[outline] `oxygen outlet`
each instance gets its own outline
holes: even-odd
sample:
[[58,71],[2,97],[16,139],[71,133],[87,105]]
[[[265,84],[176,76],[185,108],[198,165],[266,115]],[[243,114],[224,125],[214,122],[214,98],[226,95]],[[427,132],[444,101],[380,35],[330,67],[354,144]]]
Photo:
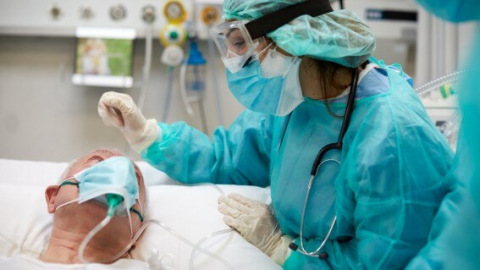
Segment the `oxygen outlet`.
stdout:
[[152,5],[147,5],[149,6],[145,6],[142,10],[142,18],[144,22],[148,23],[152,23],[154,22],[156,18],[155,9]]

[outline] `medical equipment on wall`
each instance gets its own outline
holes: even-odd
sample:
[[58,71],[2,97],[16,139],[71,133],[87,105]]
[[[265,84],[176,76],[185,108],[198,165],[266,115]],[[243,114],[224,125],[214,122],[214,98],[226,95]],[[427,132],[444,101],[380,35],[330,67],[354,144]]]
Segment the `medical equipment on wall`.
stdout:
[[161,121],[166,122],[168,117],[169,107],[171,102],[171,98],[175,73],[175,68],[181,64],[184,58],[184,53],[181,46],[185,41],[187,37],[187,33],[185,27],[182,25],[187,17],[185,8],[181,2],[176,0],[170,0],[165,4],[163,12],[167,20],[167,24],[161,30],[159,38],[161,44],[165,47],[161,57],[161,62],[168,67],[168,74],[167,91],[164,103]]
[[458,111],[458,103],[457,96],[459,83],[465,74],[465,70],[461,70],[448,74],[419,87],[415,89],[420,97],[427,110],[427,112],[437,127],[447,139],[453,150],[456,150],[459,129],[460,127],[461,117]]
[[[221,17],[218,5],[205,5],[199,9],[199,16],[202,23],[201,26],[197,26],[197,29],[203,29],[199,27],[206,29],[206,35],[205,37],[208,41],[208,49],[209,67],[211,71],[211,80],[213,87],[215,98],[215,102],[217,110],[219,125],[224,125],[222,105],[220,101],[220,94],[217,75],[218,73],[217,68],[215,47],[213,39],[207,34],[213,26],[218,23]],[[203,32],[199,31],[199,35]]]
[[190,42],[190,48],[187,59],[183,63],[180,69],[180,90],[183,102],[188,113],[193,116],[194,114],[193,110],[190,105],[192,103],[198,104],[202,129],[204,133],[208,133],[207,128],[203,100],[205,92],[205,81],[206,73],[205,75],[206,62],[198,48],[196,41],[193,38]]
[[303,234],[306,210],[308,203],[311,188],[313,185],[314,180],[321,166],[326,162],[335,162],[339,164],[341,163],[337,160],[329,159],[323,160],[323,158],[328,151],[335,150],[341,151],[343,147],[343,138],[348,129],[350,120],[354,109],[356,90],[357,92],[358,79],[359,75],[357,69],[355,69],[352,76],[351,90],[349,94],[344,117],[337,142],[329,144],[323,147],[318,153],[312,166],[311,175],[309,181],[302,211],[299,233],[299,238],[300,246],[293,241],[290,243],[289,248],[306,256],[312,257],[316,257],[322,260],[326,260],[328,258],[328,254],[322,251],[323,248],[330,236],[336,223],[337,216],[335,214],[328,231],[325,237],[318,247],[313,251],[307,251],[305,248]]

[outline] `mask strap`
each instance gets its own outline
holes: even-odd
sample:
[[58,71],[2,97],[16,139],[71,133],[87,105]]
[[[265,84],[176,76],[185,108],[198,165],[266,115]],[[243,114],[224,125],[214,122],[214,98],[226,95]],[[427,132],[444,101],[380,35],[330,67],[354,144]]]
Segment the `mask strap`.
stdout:
[[[126,211],[127,215],[129,222],[130,230],[131,234],[131,238],[133,238],[134,234],[133,236],[133,227],[130,211]],[[123,200],[123,205],[124,203],[125,210],[128,209],[127,206],[128,208],[126,200]]]
[[296,62],[299,57],[297,56],[296,55],[290,64],[287,70],[283,76],[284,77],[288,74],[290,70],[293,66],[295,62]]
[[138,215],[139,218],[142,223],[144,220],[144,218],[142,214],[137,210],[132,207],[131,209],[130,207],[130,211],[131,211]]
[[66,180],[60,184],[60,187],[67,185],[73,185],[78,187],[79,186],[79,182],[75,182],[67,180]]
[[272,46],[273,42],[272,42],[269,44],[259,52],[256,54],[256,58],[259,59],[260,56],[264,53]]

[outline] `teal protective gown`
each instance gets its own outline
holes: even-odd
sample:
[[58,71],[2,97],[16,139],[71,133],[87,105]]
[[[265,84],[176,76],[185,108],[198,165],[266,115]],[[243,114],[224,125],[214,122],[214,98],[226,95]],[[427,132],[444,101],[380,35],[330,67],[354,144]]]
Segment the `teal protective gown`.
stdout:
[[[452,171],[455,176],[460,180],[455,191],[447,195],[443,202],[436,218],[435,218],[428,244],[408,266],[408,269],[440,269],[461,270],[479,269],[480,265],[480,170],[480,127],[479,123],[480,111],[480,30],[477,28],[476,38],[467,65],[467,74],[459,86],[459,96],[460,106],[463,117],[462,129],[459,135],[459,142]],[[452,22],[480,21],[480,0],[416,0],[435,15]]]
[[[402,269],[426,243],[433,219],[443,198],[451,189],[453,184],[450,178],[446,177],[451,165],[453,155],[446,141],[429,119],[423,106],[409,83],[409,79],[399,68],[376,62],[381,66],[368,72],[359,83],[355,107],[350,125],[343,141],[343,150],[327,154],[314,181],[306,213],[304,234],[307,250],[316,249],[326,234],[333,218],[337,215],[337,223],[324,249],[329,255],[327,260],[308,257],[293,251],[282,267],[288,269],[349,269]],[[144,159],[173,178],[186,183],[208,182],[253,185],[265,187],[271,185],[272,204],[283,233],[298,238],[301,214],[312,164],[318,151],[327,144],[337,141],[342,119],[330,114],[324,102],[307,99],[286,117],[275,117],[248,111],[243,112],[228,130],[222,127],[215,129],[212,141],[204,134],[182,123],[170,125],[160,124],[163,136],[142,153]],[[333,112],[342,116],[346,103],[346,96],[332,101],[328,104]]]

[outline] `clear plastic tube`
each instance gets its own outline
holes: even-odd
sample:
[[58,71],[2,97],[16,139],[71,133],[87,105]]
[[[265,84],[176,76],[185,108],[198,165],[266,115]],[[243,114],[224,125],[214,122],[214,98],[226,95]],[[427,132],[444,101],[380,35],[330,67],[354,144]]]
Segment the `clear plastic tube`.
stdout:
[[219,123],[220,126],[225,124],[224,123],[222,106],[220,100],[220,95],[218,83],[217,72],[216,60],[215,47],[213,39],[210,38],[208,41],[209,53],[211,72],[213,87],[215,93],[214,98],[215,96],[215,102],[217,107],[217,111]]
[[415,89],[419,96],[424,96],[433,91],[437,91],[439,87],[447,83],[449,83],[456,84],[459,79],[461,79],[465,72],[465,70],[461,70],[461,71],[454,72],[450,74],[448,74],[430,82],[423,85]]
[[84,253],[86,246],[93,237],[110,222],[112,218],[110,216],[106,216],[96,227],[89,232],[82,242],[79,248],[79,257],[80,261],[84,264],[91,263],[84,258]]
[[196,184],[193,186],[208,186],[214,188],[218,192],[221,197],[225,197],[226,195],[224,191],[219,187],[217,187],[219,186],[212,183],[199,183],[201,184]]
[[67,205],[72,203],[80,201],[79,200],[79,198],[75,198],[77,199],[74,199],[65,203],[62,204],[58,206],[55,210],[56,211],[57,211],[61,208]]
[[143,79],[141,91],[138,100],[137,104],[140,110],[143,108],[147,90],[148,90],[148,84],[150,76],[151,70],[152,47],[153,40],[152,37],[153,28],[151,24],[147,24],[145,28],[146,33],[145,34],[145,56],[143,70]]
[[[215,232],[214,232],[205,236],[200,239],[192,250],[190,258],[189,267],[190,270],[193,270],[194,268],[194,262],[195,254],[197,250],[200,250],[200,248],[203,243],[204,242],[210,238],[220,235],[233,232],[233,230],[231,229],[224,229],[226,230],[222,230]],[[226,261],[222,261],[227,267],[229,269],[235,269]]]
[[163,120],[161,121],[165,123],[167,121],[169,108],[171,101],[171,96],[173,88],[174,74],[174,67],[168,67],[169,74],[168,77],[167,89],[167,93],[164,104],[162,119]]
[[[233,229],[226,229],[211,233],[203,237],[195,244],[165,224],[157,220],[151,219],[144,222],[144,223],[126,246],[115,256],[105,260],[99,261],[99,263],[107,263],[115,261],[128,252],[131,248],[138,240],[147,227],[152,224],[158,225],[174,236],[188,245],[192,248],[191,256],[189,261],[190,269],[193,269],[193,264],[195,255],[198,251],[224,264],[229,269],[233,269],[230,263],[221,257],[205,249],[201,248],[201,244],[210,238],[223,234],[233,232]],[[84,252],[88,243],[93,237],[111,221],[112,217],[107,216],[93,229],[89,233],[82,242],[79,249],[79,258],[83,264],[92,263],[84,258]],[[211,183],[202,183],[201,185],[210,186],[219,192],[220,196],[225,197],[225,192],[219,187]],[[77,201],[78,199],[65,203],[64,205]],[[129,217],[130,223],[132,218]],[[129,224],[132,231],[131,223]]]
[[[128,245],[124,248],[120,254],[125,254],[138,239],[146,228],[150,225],[153,224],[160,226],[168,232],[194,249],[195,253],[198,249],[198,251],[207,255],[219,261],[225,265],[230,269],[233,269],[230,264],[226,260],[219,256],[207,250],[201,248],[186,238],[176,231],[165,224],[157,220],[151,219],[146,221],[135,235]],[[214,236],[219,235],[214,233],[213,232]],[[222,233],[224,233],[223,231],[222,229]]]
[[[141,87],[139,96],[137,101],[137,105],[140,110],[144,109],[143,108],[148,88],[148,84],[150,76],[151,70],[152,47],[153,39],[152,37],[153,27],[150,23],[145,26],[145,54],[143,70],[143,79]],[[130,156],[131,146],[127,143],[125,152],[127,156]]]

